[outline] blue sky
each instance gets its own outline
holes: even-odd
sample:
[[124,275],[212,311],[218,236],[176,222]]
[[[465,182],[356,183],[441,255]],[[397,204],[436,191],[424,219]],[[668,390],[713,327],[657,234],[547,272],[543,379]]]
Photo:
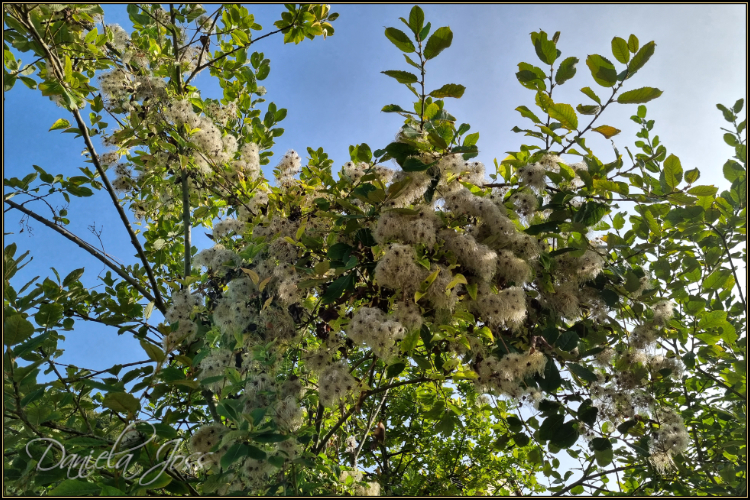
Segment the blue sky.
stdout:
[[[540,65],[528,37],[531,31],[563,32],[558,45],[563,57],[579,57],[577,76],[555,91],[555,102],[589,103],[578,89],[589,85],[603,97],[608,91],[595,85],[584,62],[587,54],[598,53],[612,60],[610,40],[636,33],[642,44],[654,39],[657,52],[624,90],[647,86],[663,89],[663,97],[649,103],[649,119],[656,119],[656,131],[670,152],[679,156],[685,169],[699,167],[703,183],[724,187],[721,166],[732,153],[722,140],[723,118],[714,105],[718,102],[730,105],[746,94],[746,5],[423,5],[427,20],[435,28],[448,25],[454,33],[453,46],[428,64],[427,82],[428,90],[453,82],[468,87],[462,100],[447,99],[446,109],[480,133],[478,159],[490,165],[521,145],[523,137],[510,131],[513,126],[526,124],[514,108],[524,104],[533,109],[533,92],[523,88],[514,77],[519,61]],[[279,35],[263,40],[255,48],[271,59],[271,74],[263,83],[268,90],[267,99],[289,110],[266,175],[284,152],[294,148],[304,159],[307,147],[323,147],[338,167],[349,160],[348,145],[367,142],[374,150],[391,142],[402,122],[399,116],[379,112],[383,105],[394,103],[410,109],[413,96],[402,86],[379,72],[391,69],[409,70],[399,50],[382,35],[386,26],[406,29],[397,17],[408,17],[410,5],[333,5],[332,10],[340,13],[333,37],[284,46]],[[35,163],[50,172],[74,176],[83,165],[81,138],[46,130],[67,113],[36,92],[18,83],[4,99],[4,177],[26,175]],[[84,284],[95,287],[102,265],[74,245],[36,222],[33,233],[19,233],[19,213],[5,213],[5,245],[16,241],[20,253],[29,249],[35,260],[13,279],[17,288],[36,275],[49,276],[54,265],[63,277],[74,268],[85,267]],[[79,323],[63,345],[67,350],[60,361],[96,369],[147,358],[135,340],[104,326]],[[102,238],[106,251],[127,263],[135,263],[134,252],[104,192],[93,197],[74,199],[69,209],[70,229],[90,241],[96,241],[87,228],[93,224],[103,228]],[[629,120],[637,106],[614,104],[598,121],[623,130],[614,140],[621,152],[635,141],[636,125]],[[284,8],[278,5],[248,6],[266,33]],[[206,97],[221,97],[218,85],[205,72],[194,81]],[[106,6],[106,21],[129,27],[124,5]],[[593,136],[587,142],[604,161],[613,159],[610,142]],[[193,243],[201,248],[210,244],[200,227],[193,234]]]

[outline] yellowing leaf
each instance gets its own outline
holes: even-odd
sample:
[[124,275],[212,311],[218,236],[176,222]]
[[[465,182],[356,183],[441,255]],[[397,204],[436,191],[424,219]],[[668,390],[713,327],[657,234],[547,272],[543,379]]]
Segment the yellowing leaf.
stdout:
[[260,283],[259,287],[259,291],[263,291],[272,278],[273,277],[268,277]]
[[449,284],[446,287],[446,292],[450,290],[456,286],[460,284],[467,284],[467,280],[464,276],[460,274],[456,274]]
[[259,280],[259,275],[253,270],[249,269],[241,268],[242,271],[249,276],[253,283],[257,286],[258,286]]
[[70,123],[66,120],[62,118],[60,118],[53,124],[49,130],[49,131],[61,129],[66,129],[70,127]]
[[602,125],[591,130],[601,134],[607,139],[608,139],[620,133],[620,130],[608,125]]

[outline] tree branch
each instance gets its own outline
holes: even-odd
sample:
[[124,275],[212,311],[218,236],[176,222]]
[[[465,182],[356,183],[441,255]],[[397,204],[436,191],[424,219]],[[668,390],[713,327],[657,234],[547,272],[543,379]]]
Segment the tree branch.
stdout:
[[[163,302],[152,270],[141,245],[135,234],[108,178],[100,163],[89,134],[88,129],[83,120],[78,109],[70,110],[74,116],[92,160],[118,212],[147,273],[154,295],[153,299],[157,308],[163,313],[167,312]],[[54,70],[56,78],[65,86],[64,72],[60,63],[34,26],[27,11],[25,21],[26,27],[42,48]]]
[[132,285],[149,301],[155,301],[154,297],[132,277],[120,269],[97,249],[88,243],[61,226],[55,224],[18,204],[10,200],[5,200],[5,203],[54,230],[76,244],[80,247],[88,252],[118,274],[119,276]]

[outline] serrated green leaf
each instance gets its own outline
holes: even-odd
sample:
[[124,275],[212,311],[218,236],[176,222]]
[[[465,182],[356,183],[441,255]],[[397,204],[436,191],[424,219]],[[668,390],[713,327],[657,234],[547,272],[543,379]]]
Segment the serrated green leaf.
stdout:
[[594,105],[587,105],[579,104],[576,108],[578,112],[584,115],[594,115],[598,113],[600,109],[600,106]]
[[418,81],[418,77],[411,73],[404,71],[391,70],[380,72],[397,80],[400,83],[408,84],[412,83],[416,83]]
[[597,104],[601,105],[601,101],[600,99],[593,91],[590,87],[585,87],[581,89],[581,92],[596,102],[597,102]]
[[571,105],[562,103],[556,103],[549,107],[548,114],[554,119],[558,120],[563,127],[569,130],[576,130],[578,126],[578,119],[574,109]]
[[638,70],[642,68],[654,53],[656,44],[652,41],[644,45],[638,51],[633,57],[628,66],[628,78],[632,77]]
[[614,56],[619,62],[623,64],[627,64],[630,59],[630,53],[628,47],[628,43],[623,39],[619,37],[614,37],[611,42],[612,50]]
[[595,81],[600,85],[604,87],[613,87],[617,81],[617,72],[613,64],[606,58],[597,54],[588,55],[586,62]]
[[447,84],[438,89],[433,91],[429,93],[430,96],[441,99],[446,97],[459,98],[464,94],[465,88],[463,85],[455,84]]
[[579,61],[579,59],[575,57],[568,57],[560,63],[560,64],[555,75],[555,82],[559,85],[561,85],[575,76],[576,72],[576,68],[575,66]]
[[4,319],[3,337],[3,341],[6,346],[12,346],[21,343],[30,337],[34,332],[34,328],[33,324],[21,316],[21,314],[15,314]]
[[123,392],[109,392],[104,398],[102,405],[105,407],[121,413],[130,414],[135,415],[140,408],[140,403],[133,395]]
[[531,119],[534,123],[541,123],[541,122],[538,117],[525,106],[520,106],[515,109],[523,116],[523,117]]
[[639,41],[637,37],[633,34],[632,33],[629,37],[628,42],[628,48],[630,52],[634,54],[638,52],[639,46]]
[[679,158],[672,154],[664,161],[663,167],[664,179],[667,186],[672,190],[681,182],[683,170]]
[[623,104],[630,104],[645,103],[661,96],[663,92],[656,88],[644,87],[642,88],[636,89],[623,93],[618,97],[617,102]]
[[403,32],[395,28],[386,28],[385,32],[385,36],[398,48],[402,51],[406,53],[411,53],[416,51],[414,45],[408,36]]
[[451,46],[453,34],[449,27],[440,27],[428,38],[423,54],[427,60],[435,58],[437,55],[445,49]]

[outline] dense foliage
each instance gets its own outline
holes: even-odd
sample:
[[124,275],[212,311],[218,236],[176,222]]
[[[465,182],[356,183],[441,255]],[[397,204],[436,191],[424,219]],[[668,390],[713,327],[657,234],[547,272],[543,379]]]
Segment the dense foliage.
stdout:
[[[288,43],[332,35],[335,15],[324,5],[287,5],[273,33],[252,38],[261,28],[244,6],[224,5],[209,13],[197,5],[128,5],[134,32],[104,23],[99,5],[5,5],[5,92],[20,80],[69,112],[50,127],[83,138],[89,166],[74,178],[50,174],[40,167],[24,178],[5,179],[5,205],[76,243],[108,267],[103,291],[82,286],[83,269],[17,287],[10,282],[25,260],[11,244],[4,251],[4,479],[7,494],[361,494],[523,494],[546,491],[537,478],[548,477],[554,494],[744,494],[746,474],[746,301],[737,279],[746,258],[746,146],[743,101],[720,109],[729,124],[724,138],[735,154],[722,168],[730,190],[697,184],[701,172],[684,168],[660,141],[644,105],[662,91],[630,84],[655,51],[656,43],[614,37],[611,50],[615,60],[590,54],[585,62],[600,89],[582,88],[587,104],[564,104],[557,89],[575,77],[578,57],[561,58],[560,33],[532,32],[531,40],[542,67],[520,62],[517,80],[532,92],[536,109],[516,107],[529,128],[513,128],[529,141],[487,170],[477,157],[479,134],[450,114],[445,99],[462,97],[465,87],[452,82],[432,91],[424,86],[427,65],[452,44],[450,27],[433,29],[418,6],[402,21],[408,29],[386,28],[385,35],[403,54],[409,68],[382,72],[414,92],[414,105],[387,104],[382,110],[404,118],[396,140],[375,150],[361,142],[339,173],[322,148],[283,154],[271,182],[262,174],[287,111],[263,100],[270,61],[249,46],[276,32]],[[67,210],[55,210],[49,200],[94,196],[100,190],[115,204],[139,261],[125,267],[68,230]],[[139,339],[148,360],[98,371],[58,364],[65,334],[82,320],[114,325]],[[620,130],[600,120],[608,106],[634,106],[633,120],[642,126],[634,148],[603,162],[586,144],[586,133],[614,137]],[[54,438],[78,456],[138,446],[127,468],[52,467],[61,456],[33,438]],[[160,468],[169,445],[185,454],[213,452],[200,467]],[[204,99],[191,82],[206,68],[225,92],[222,101]],[[213,247],[199,251],[190,243],[191,228],[212,228]],[[581,462],[579,471],[560,466],[560,453]],[[25,66],[13,55],[28,52],[37,60]],[[37,379],[42,369],[56,378],[44,384]],[[93,144],[100,135],[105,151]]]

